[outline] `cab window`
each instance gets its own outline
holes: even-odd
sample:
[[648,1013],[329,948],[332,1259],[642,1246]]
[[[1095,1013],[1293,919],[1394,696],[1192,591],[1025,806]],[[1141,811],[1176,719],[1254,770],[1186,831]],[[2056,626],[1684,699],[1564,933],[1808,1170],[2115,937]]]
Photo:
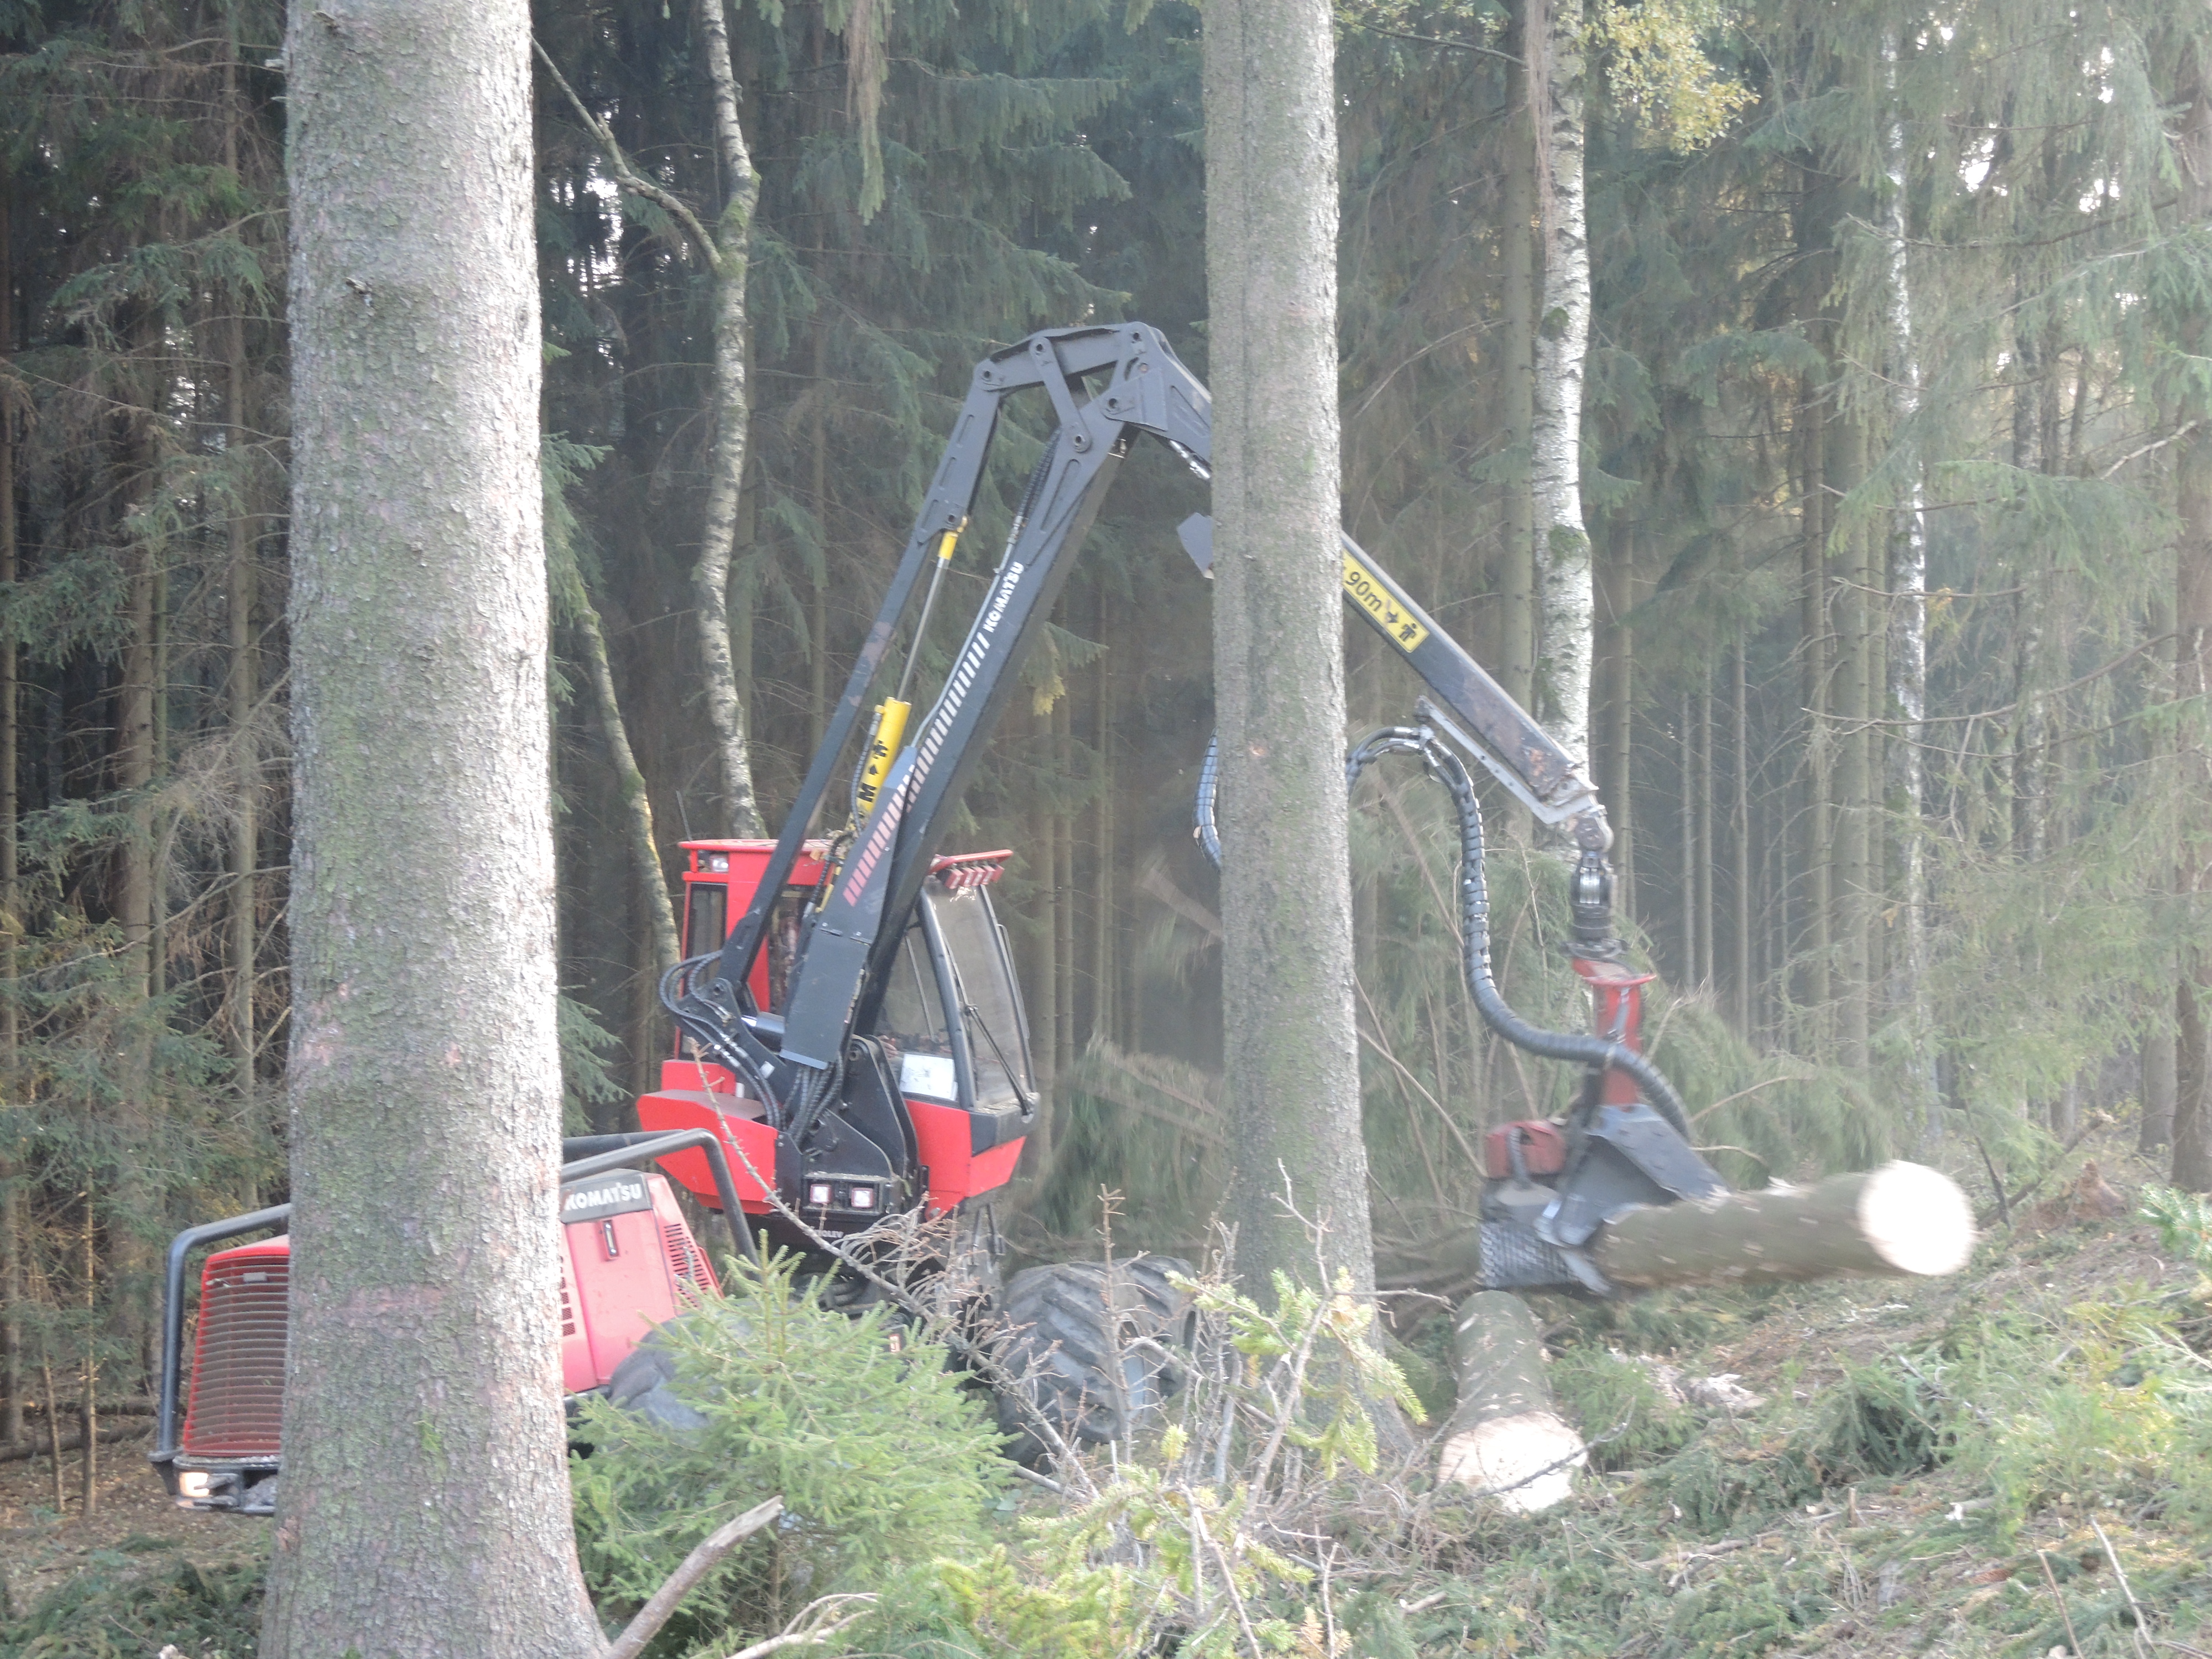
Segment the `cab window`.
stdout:
[[1002,1109],[1033,1097],[1020,1000],[1005,945],[988,901],[980,889],[944,891],[940,885],[929,899],[952,964],[975,1074],[975,1104],[980,1110]]

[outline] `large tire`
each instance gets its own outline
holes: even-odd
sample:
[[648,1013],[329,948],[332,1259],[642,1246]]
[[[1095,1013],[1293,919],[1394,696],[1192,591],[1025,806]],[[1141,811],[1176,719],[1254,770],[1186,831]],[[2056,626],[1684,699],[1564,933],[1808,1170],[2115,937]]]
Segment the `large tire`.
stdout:
[[1071,1447],[1124,1439],[1182,1387],[1185,1377],[1174,1353],[1190,1346],[1195,1318],[1189,1295],[1170,1284],[1170,1274],[1189,1275],[1188,1264],[1171,1258],[1146,1256],[1116,1262],[1071,1262],[1026,1269],[1007,1282],[1001,1299],[994,1358],[1010,1380],[1000,1387],[1000,1424],[1010,1438],[1009,1455],[1025,1463],[1037,1462],[1047,1451],[1018,1401],[1038,1411]]

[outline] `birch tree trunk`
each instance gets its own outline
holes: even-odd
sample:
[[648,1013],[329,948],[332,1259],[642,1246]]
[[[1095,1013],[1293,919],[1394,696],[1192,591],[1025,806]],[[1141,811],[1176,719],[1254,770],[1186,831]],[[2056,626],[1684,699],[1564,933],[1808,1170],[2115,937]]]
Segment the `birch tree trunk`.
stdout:
[[1895,849],[1897,919],[1888,957],[1887,1006],[1905,1024],[1909,1043],[1906,1072],[1923,1139],[1937,1139],[1942,1130],[1942,1109],[1935,1077],[1931,1024],[1925,994],[1927,882],[1922,825],[1925,796],[1922,757],[1926,703],[1926,544],[1924,519],[1924,464],[1914,428],[1920,403],[1920,367],[1914,335],[1905,216],[1909,182],[1904,124],[1897,88],[1899,36],[1893,21],[1881,37],[1887,102],[1883,141],[1887,186],[1883,230],[1888,244],[1887,346],[1893,441],[1904,449],[1904,495],[1889,544],[1887,687],[1892,715],[1899,723],[1887,745],[1887,778]]
[[1275,1268],[1311,1280],[1315,1249],[1282,1204],[1287,1176],[1303,1212],[1328,1227],[1322,1247],[1331,1277],[1342,1269],[1362,1293],[1374,1285],[1352,1000],[1352,903],[1342,754],[1346,714],[1340,587],[1336,319],[1337,167],[1331,14],[1324,0],[1221,0],[1207,8],[1204,43],[1210,363],[1213,392],[1216,714],[1221,744],[1225,1059],[1233,1115],[1232,1191],[1239,1277],[1261,1287]]
[[1584,178],[1584,61],[1582,55],[1583,0],[1550,0],[1544,29],[1530,46],[1541,52],[1546,71],[1536,82],[1538,141],[1542,147],[1544,185],[1542,302],[1535,343],[1536,359],[1531,476],[1534,502],[1536,563],[1541,596],[1540,665],[1550,694],[1546,727],[1571,757],[1587,757],[1595,619],[1589,538],[1583,521],[1579,483],[1583,387],[1591,305]]
[[541,343],[535,258],[527,8],[517,0],[296,0],[287,33],[294,459],[289,615],[293,692],[292,1300],[283,1425],[285,1466],[260,1651],[268,1659],[553,1658],[600,1648],[574,1556],[556,1354],[559,1273],[554,1214],[561,1122],[547,702],[547,593],[538,450]]
[[732,835],[756,838],[763,833],[750,766],[747,720],[732,651],[728,596],[750,423],[746,294],[750,228],[760,187],[739,120],[724,0],[697,0],[700,30],[711,88],[714,131],[725,199],[711,232],[715,312],[714,378],[715,432],[713,469],[708,483],[701,553],[694,572],[694,601],[699,615],[707,705],[720,751],[726,816]]

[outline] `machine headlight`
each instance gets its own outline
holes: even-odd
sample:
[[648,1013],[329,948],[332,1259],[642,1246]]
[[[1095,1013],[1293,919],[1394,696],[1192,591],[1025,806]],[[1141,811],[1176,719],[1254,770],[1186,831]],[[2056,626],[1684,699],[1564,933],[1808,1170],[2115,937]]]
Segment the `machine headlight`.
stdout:
[[178,1491],[180,1498],[193,1499],[204,1499],[210,1495],[211,1475],[205,1471],[188,1470],[180,1472],[178,1478]]

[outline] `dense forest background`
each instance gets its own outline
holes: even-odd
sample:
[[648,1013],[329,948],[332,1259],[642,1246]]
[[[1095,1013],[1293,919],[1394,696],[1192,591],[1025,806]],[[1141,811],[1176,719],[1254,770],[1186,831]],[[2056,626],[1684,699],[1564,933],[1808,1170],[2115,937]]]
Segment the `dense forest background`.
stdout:
[[[2014,1183],[2092,1115],[2133,1115],[2180,1185],[2212,1187],[2201,945],[2208,770],[2202,671],[2212,622],[2212,97],[2185,9],[2159,0],[1596,3],[1572,37],[1587,53],[1583,135],[1592,307],[1582,507],[1595,568],[1593,690],[1587,711],[1562,708],[1532,559],[1532,401],[1557,318],[1540,305],[1552,182],[1528,116],[1544,31],[1489,0],[1358,0],[1340,8],[1342,407],[1346,524],[1440,620],[1548,719],[1586,719],[1640,951],[1664,975],[1652,1019],[1662,1058],[1738,1182],[1861,1165],[1937,1142]],[[260,1],[0,3],[0,1443],[22,1441],[27,1407],[142,1393],[155,1269],[173,1229],[276,1199],[284,1182],[286,389],[282,16]],[[736,497],[728,640],[761,813],[775,827],[819,734],[976,358],[1036,327],[1139,316],[1206,369],[1198,10],[1179,0],[763,0],[731,15],[744,140],[757,176],[746,281],[747,451]],[[672,204],[714,221],[730,196],[708,68],[690,5],[545,0],[538,173],[554,574],[560,938],[482,941],[485,955],[559,951],[571,1119],[621,1127],[668,1040],[654,990],[661,899],[630,854],[641,805],[667,868],[683,837],[730,834],[693,592],[718,459],[714,280]],[[962,838],[1018,853],[1001,890],[1052,1087],[1008,1219],[1024,1248],[1048,1254],[1118,1194],[1117,1237],[1188,1246],[1223,1176],[1213,881],[1187,826],[1211,720],[1207,592],[1176,543],[1203,489],[1164,451],[1134,454],[994,745]],[[1571,1081],[1480,1032],[1459,986],[1449,892],[1454,842],[1415,777],[1362,786],[1355,825],[1360,1006],[1380,1267],[1386,1283],[1421,1283],[1428,1246],[1471,1223],[1488,1123],[1554,1109]],[[1501,972],[1532,1014],[1579,1020],[1558,864],[1498,801]],[[957,638],[1042,425],[1004,445],[926,653],[925,681]],[[1362,726],[1407,714],[1418,688],[1361,633],[1348,640],[1352,705]],[[610,140],[665,200],[613,182]]]

